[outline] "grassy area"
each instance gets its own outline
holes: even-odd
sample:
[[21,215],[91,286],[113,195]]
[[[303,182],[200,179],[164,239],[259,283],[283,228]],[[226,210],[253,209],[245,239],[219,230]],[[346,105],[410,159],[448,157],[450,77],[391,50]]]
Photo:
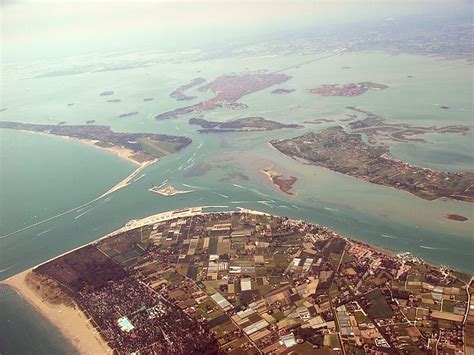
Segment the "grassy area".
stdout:
[[146,153],[159,158],[168,155],[177,151],[177,147],[176,143],[160,141],[151,140],[151,139],[144,138],[144,139],[139,140],[142,150]]
[[366,296],[370,301],[370,305],[368,311],[368,315],[372,318],[382,318],[384,319],[389,318],[393,315],[393,311],[387,303],[384,296],[381,293],[379,289],[375,289]]

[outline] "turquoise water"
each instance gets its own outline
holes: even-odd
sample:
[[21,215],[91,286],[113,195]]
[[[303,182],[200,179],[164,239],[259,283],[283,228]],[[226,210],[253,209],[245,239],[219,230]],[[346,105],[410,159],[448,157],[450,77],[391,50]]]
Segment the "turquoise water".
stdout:
[[68,343],[57,329],[53,326],[27,302],[17,295],[13,289],[4,286],[0,286],[0,319],[0,350],[3,355],[26,354],[48,355],[71,354],[77,354],[76,350]]
[[[431,262],[444,264],[473,273],[473,204],[450,201],[426,201],[404,192],[363,182],[313,166],[302,165],[284,156],[268,146],[268,140],[295,136],[324,126],[308,126],[304,129],[240,134],[210,135],[197,134],[185,117],[158,123],[152,117],[162,112],[197,102],[211,95],[192,90],[188,93],[200,96],[193,101],[180,104],[167,96],[172,90],[198,76],[211,80],[221,74],[249,70],[275,70],[308,61],[316,56],[247,57],[183,63],[166,61],[154,53],[130,53],[125,56],[92,57],[87,60],[95,70],[125,62],[146,61],[148,66],[136,69],[95,72],[89,68],[73,75],[34,79],[36,75],[80,66],[80,59],[54,63],[48,62],[5,67],[3,105],[7,110],[0,113],[0,119],[26,122],[82,124],[94,118],[97,124],[107,124],[117,131],[142,131],[191,136],[193,144],[177,154],[167,157],[144,171],[145,177],[80,211],[68,214],[21,233],[3,237],[9,233],[92,200],[131,172],[135,166],[106,152],[65,139],[15,131],[0,130],[0,280],[117,229],[130,220],[177,208],[212,205],[226,206],[230,210],[244,207],[319,223],[352,237],[395,251],[409,251]],[[461,61],[440,61],[423,57],[377,53],[359,53],[335,57],[287,71],[293,78],[279,87],[297,89],[290,95],[273,95],[269,93],[274,87],[241,98],[250,108],[241,111],[219,110],[205,113],[205,119],[222,121],[245,116],[257,115],[283,122],[296,122],[350,113],[345,107],[354,105],[387,117],[389,121],[428,125],[472,124],[472,95],[471,68]],[[450,170],[473,170],[472,134],[464,135],[432,135],[425,137],[431,142],[423,145],[397,145],[391,148],[394,154],[413,163]],[[347,98],[314,96],[305,90],[326,83],[345,83],[371,80],[389,85],[390,89]],[[294,196],[288,196],[278,191],[259,170],[267,167],[297,177]],[[175,187],[187,190],[191,185],[195,193],[166,197],[147,191],[152,183],[159,184],[166,179]],[[461,214],[471,219],[463,224],[442,218],[446,213]],[[118,119],[119,114],[138,110],[138,116]],[[113,97],[100,97],[99,92],[114,90]],[[12,339],[17,337],[17,329],[7,330]],[[121,98],[120,103],[106,103],[109,98]],[[20,302],[13,294],[5,302]],[[439,105],[451,106],[451,110],[440,110]],[[155,101],[143,102],[145,97],[154,97]],[[0,323],[5,315],[0,311]],[[37,322],[32,318],[31,327]]]

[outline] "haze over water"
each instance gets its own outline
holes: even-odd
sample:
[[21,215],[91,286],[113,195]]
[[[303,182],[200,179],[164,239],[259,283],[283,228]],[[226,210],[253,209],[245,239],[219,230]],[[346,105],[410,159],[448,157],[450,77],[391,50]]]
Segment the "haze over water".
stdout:
[[[192,90],[188,93],[199,97],[181,104],[168,96],[171,91],[197,77],[203,77],[210,81],[223,74],[262,70],[272,71],[297,66],[284,72],[293,78],[278,87],[295,89],[294,93],[284,96],[270,94],[274,87],[245,96],[238,101],[248,105],[248,109],[236,111],[221,109],[204,113],[206,120],[225,121],[241,117],[260,116],[284,123],[301,123],[306,120],[348,114],[347,106],[356,106],[387,118],[388,122],[427,126],[472,125],[472,66],[463,58],[440,59],[416,54],[393,54],[383,50],[347,51],[340,55],[303,65],[326,54],[302,48],[273,52],[253,51],[232,52],[232,42],[249,44],[251,37],[258,34],[258,46],[273,45],[276,37],[291,42],[295,30],[306,31],[311,22],[325,17],[318,12],[310,19],[293,5],[291,16],[284,20],[279,12],[272,18],[261,5],[258,13],[266,19],[259,25],[258,16],[249,19],[246,32],[230,25],[228,33],[217,36],[218,52],[210,43],[216,28],[225,28],[224,9],[212,9],[223,17],[213,23],[202,8],[198,13],[202,28],[190,37],[192,18],[188,16],[169,24],[178,41],[164,27],[156,28],[149,22],[154,17],[144,15],[151,7],[131,7],[145,18],[144,25],[128,35],[117,29],[128,8],[111,9],[111,4],[103,3],[77,8],[79,12],[93,11],[92,7],[114,12],[116,21],[108,20],[100,26],[98,18],[87,19],[96,24],[82,34],[78,22],[66,27],[69,10],[60,6],[64,18],[47,26],[38,21],[30,26],[38,31],[38,38],[12,26],[4,35],[6,51],[3,55],[2,86],[0,120],[48,124],[84,124],[88,120],[111,126],[114,131],[149,132],[190,136],[193,144],[146,169],[143,178],[78,212],[65,215],[24,232],[0,238],[0,280],[111,232],[130,220],[173,209],[195,206],[225,206],[233,210],[244,207],[321,224],[349,236],[395,251],[408,251],[430,262],[447,265],[473,273],[473,204],[451,201],[426,201],[404,192],[364,182],[317,167],[302,165],[270,148],[268,142],[273,139],[287,138],[336,124],[306,125],[305,129],[214,135],[197,133],[186,117],[160,122],[152,118],[159,113],[202,101],[211,95]],[[66,139],[16,131],[0,130],[0,237],[94,199],[134,170],[135,166],[106,152]],[[389,147],[396,157],[414,164],[447,171],[474,171],[473,139],[470,135],[427,135],[428,143],[401,143]],[[363,81],[379,82],[389,86],[387,90],[367,93],[357,97],[321,97],[308,93],[306,89],[328,83],[345,83]],[[42,353],[65,353],[69,351],[46,322],[38,324],[33,316],[16,319],[16,325],[5,330],[6,337],[15,337],[22,327],[37,335],[47,328],[51,346],[38,351]],[[259,170],[267,167],[299,178],[294,187],[295,196],[287,196],[276,189]],[[193,193],[171,197],[150,193],[147,188],[168,179],[174,187],[186,189],[192,186]],[[331,16],[320,23],[327,27],[352,21],[346,13],[338,18],[334,8],[325,4],[320,8]],[[1,288],[0,295],[2,307],[12,307],[20,302],[11,291]],[[382,6],[382,13],[374,19],[405,16],[407,11]],[[3,6],[2,11],[23,20],[22,5]],[[20,343],[4,347],[0,341],[0,353],[12,354],[21,352]],[[470,218],[467,222],[459,223],[442,218],[446,213],[459,214]],[[110,89],[121,102],[110,103],[98,94]],[[13,321],[11,313],[0,312],[0,323]],[[48,35],[51,30],[66,25],[65,34]],[[89,31],[96,31],[101,35],[86,43]],[[138,115],[122,119],[118,115],[138,110]],[[415,14],[424,7],[421,1],[411,9]],[[134,43],[133,49],[117,43]],[[41,12],[39,19],[48,19],[48,14]],[[450,106],[449,110],[440,109],[441,105]],[[193,38],[198,44],[189,47]],[[179,11],[167,9],[175,16]]]

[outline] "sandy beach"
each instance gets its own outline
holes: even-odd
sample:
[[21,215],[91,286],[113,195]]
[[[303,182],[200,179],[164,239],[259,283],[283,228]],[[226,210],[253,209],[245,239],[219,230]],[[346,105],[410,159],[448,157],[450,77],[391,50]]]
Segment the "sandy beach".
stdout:
[[81,354],[87,354],[91,355],[102,354],[111,354],[112,350],[97,332],[86,316],[75,303],[71,299],[71,305],[61,304],[54,304],[43,298],[27,283],[26,278],[32,269],[28,269],[0,283],[11,287],[33,306],[54,325],[58,328],[61,332]]
[[295,193],[291,191],[292,188],[294,184],[297,180],[298,179],[292,176],[285,176],[278,172],[274,171],[272,167],[268,168],[267,168],[260,170],[260,171],[267,176],[270,181],[275,185],[278,186],[279,190],[287,194],[288,195],[295,195]]
[[19,131],[27,133],[37,134],[46,136],[51,137],[55,137],[72,141],[74,141],[111,153],[120,158],[126,160],[140,166],[145,163],[138,161],[133,158],[137,153],[132,150],[125,148],[117,146],[109,147],[103,147],[96,145],[97,140],[91,140],[85,139],[75,138],[42,132],[33,131],[25,130],[19,130]]

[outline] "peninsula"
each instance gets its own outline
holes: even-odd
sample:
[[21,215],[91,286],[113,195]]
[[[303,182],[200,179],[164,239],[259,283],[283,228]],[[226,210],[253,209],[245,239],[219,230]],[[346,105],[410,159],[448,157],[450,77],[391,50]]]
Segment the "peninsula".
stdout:
[[137,163],[141,163],[150,162],[176,152],[190,144],[192,141],[189,137],[167,135],[163,134],[141,133],[125,133],[112,131],[111,127],[107,126],[87,124],[88,125],[54,125],[34,124],[6,121],[0,121],[0,128],[28,131],[47,134],[64,137],[72,138],[84,143],[113,152],[124,158],[129,159]]
[[284,124],[261,117],[246,117],[225,122],[209,121],[199,118],[192,118],[189,120],[189,124],[198,125],[204,128],[197,130],[201,133],[209,133],[232,132],[268,131],[287,128],[294,129],[304,128],[303,126],[296,124]]
[[302,136],[284,140],[272,141],[271,145],[284,154],[301,161],[327,168],[331,170],[373,183],[407,191],[426,200],[435,200],[441,198],[447,198],[474,203],[474,173],[469,172],[461,173],[438,172],[427,168],[414,166],[396,159],[390,155],[388,148],[380,146],[370,146],[363,141],[361,135],[356,133],[346,133],[342,127],[333,127],[314,133],[309,133]]
[[434,267],[407,253],[394,255],[348,238],[318,225],[243,209],[238,212],[205,213],[201,207],[163,213],[127,223],[124,227],[94,242],[67,253],[8,279],[4,283],[13,287],[62,330],[83,353],[255,354],[259,353],[302,354],[314,353],[337,354],[343,349],[345,353],[399,353],[460,353],[471,349],[474,340],[471,329],[474,323],[471,276],[445,267]]
[[223,75],[206,85],[199,87],[198,90],[202,92],[211,91],[216,95],[212,98],[194,105],[180,108],[160,114],[155,117],[158,120],[164,120],[174,118],[188,114],[213,110],[219,107],[227,107],[231,109],[241,109],[247,106],[236,101],[248,94],[259,91],[274,85],[283,83],[289,80],[291,77],[285,74],[277,73],[246,73],[244,74],[237,74]]
[[361,82],[359,83],[353,83],[341,85],[339,84],[325,84],[313,89],[308,89],[308,92],[322,96],[357,96],[361,95],[369,90],[383,90],[388,88],[388,86],[381,84],[370,82]]

